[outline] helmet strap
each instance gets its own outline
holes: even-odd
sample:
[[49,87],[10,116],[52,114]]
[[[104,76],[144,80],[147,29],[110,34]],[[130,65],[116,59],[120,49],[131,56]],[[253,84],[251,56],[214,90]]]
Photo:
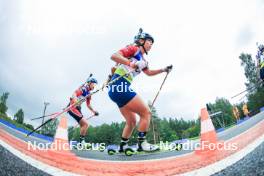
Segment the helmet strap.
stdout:
[[146,54],[147,56],[148,54],[148,53],[145,48],[144,46],[146,41],[146,39],[145,39],[143,44],[142,45],[143,49]]
[[141,44],[141,43],[137,41],[136,44],[136,45],[141,46],[146,54],[148,55],[148,53],[145,48],[144,46],[146,41],[145,38],[143,44]]
[[134,43],[138,46],[141,46],[146,54],[148,55],[148,53],[145,48],[144,46],[146,41],[146,40],[145,38],[143,44],[138,41],[137,41]]

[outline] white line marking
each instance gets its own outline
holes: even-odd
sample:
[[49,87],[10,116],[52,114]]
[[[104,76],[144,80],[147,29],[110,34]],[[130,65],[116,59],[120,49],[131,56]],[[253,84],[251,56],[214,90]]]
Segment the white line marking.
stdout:
[[[14,132],[16,132],[24,136],[25,137],[26,137],[26,133],[24,133],[7,125],[0,122],[0,124],[10,129]],[[47,142],[45,143],[49,142],[53,142],[48,140],[47,140],[36,137],[31,135],[32,136],[28,136],[31,138],[36,139],[40,141]],[[11,133],[8,133],[8,131],[7,132],[3,127],[1,128],[5,131],[9,134]],[[11,134],[13,137],[14,135]]]
[[1,140],[0,141],[0,145],[1,145],[10,152],[14,155],[16,156],[27,163],[36,168],[42,171],[51,175],[62,176],[78,176],[78,174],[76,174],[62,170],[44,163],[30,157],[31,156],[26,155],[23,153],[14,148],[8,144]]
[[[85,158],[77,155],[75,155],[81,159],[89,161],[90,159],[90,161],[94,161],[110,163],[119,163],[128,162],[126,163],[146,162],[168,160],[173,159],[180,158],[184,156],[190,155],[194,153],[194,151],[180,155],[173,156],[162,158],[156,159],[144,160],[128,161],[124,161],[116,160],[118,161],[108,160],[101,160],[97,159]],[[242,135],[255,127],[264,121],[264,119],[260,121],[259,121],[251,127],[246,130],[238,135],[234,136],[231,138],[225,141],[225,142],[229,142],[229,141]],[[26,142],[20,139],[15,136],[11,135],[21,141]],[[197,142],[201,140],[199,139],[197,139],[192,142],[197,141]],[[232,127],[233,128],[237,127],[236,125]],[[226,130],[228,131],[230,129],[232,129],[230,128],[228,129]],[[259,114],[261,114],[260,112]],[[226,132],[225,130],[224,132]]]
[[217,162],[202,168],[189,172],[182,174],[184,176],[194,175],[195,176],[200,176],[211,175],[216,173],[234,164],[240,160],[248,154],[257,148],[264,140],[264,133],[262,136],[258,138],[253,142],[249,144],[244,148],[237,152]]

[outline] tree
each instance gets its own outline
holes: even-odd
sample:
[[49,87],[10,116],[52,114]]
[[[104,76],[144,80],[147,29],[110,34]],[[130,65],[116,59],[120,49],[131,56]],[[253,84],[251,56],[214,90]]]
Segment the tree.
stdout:
[[[216,112],[221,111],[223,116],[222,115],[223,119],[219,118],[220,121],[226,125],[224,126],[228,126],[234,123],[235,123],[235,119],[233,118],[232,109],[232,104],[227,99],[223,98],[216,98],[215,102],[213,103],[209,103],[208,105],[210,106],[212,113]],[[215,120],[213,120],[214,125],[216,129],[221,128],[221,125]],[[217,118],[216,116],[215,118]]]
[[24,120],[24,113],[22,109],[19,109],[15,115],[14,114],[15,120],[16,122],[20,124],[23,124]]
[[[68,139],[71,140],[79,141],[80,129],[79,127],[75,128],[72,126],[68,128]],[[90,127],[89,128],[90,130]]]
[[[160,138],[161,141],[171,141],[176,140],[180,137],[178,137],[176,132],[175,129],[171,128],[171,125],[168,120],[164,118],[165,119],[161,120]],[[172,122],[171,118],[170,121],[171,122]]]
[[190,138],[199,136],[200,132],[200,119],[197,119],[192,126],[188,128],[189,129],[183,131],[182,136],[182,138]]
[[246,76],[248,82],[244,84],[248,87],[247,88],[253,87],[254,86],[259,87],[259,86],[258,82],[259,84],[260,79],[258,75],[257,69],[253,60],[250,54],[241,53],[241,56],[240,54],[239,58],[241,61],[241,66],[244,67],[245,76]]
[[244,67],[244,72],[245,76],[247,79],[247,83],[245,83],[246,86],[249,91],[247,92],[247,96],[248,102],[247,102],[249,110],[251,111],[250,115],[256,114],[259,110],[260,107],[264,106],[264,89],[262,86],[261,88],[260,80],[257,69],[250,54],[246,54],[242,53],[241,54],[239,57],[239,58],[241,61],[241,66]]
[[8,99],[9,94],[10,93],[6,92],[5,93],[4,92],[0,98],[0,113],[2,113],[6,115],[6,113],[8,109],[7,105],[6,104],[7,99]]
[[149,107],[151,110],[151,119],[149,129],[147,135],[148,142],[149,141],[153,141],[154,143],[154,134],[155,136],[155,141],[156,139],[155,143],[156,142],[160,140],[160,123],[161,119],[158,117],[156,109],[154,106],[152,108],[150,104],[149,103]]
[[24,123],[24,126],[31,130],[34,130],[34,127],[30,124],[28,124]]
[[260,90],[253,94],[249,94],[248,97],[248,106],[250,113],[251,116],[259,112],[259,109],[264,106],[264,88],[261,88]]
[[58,120],[57,118],[52,121],[48,123],[41,128],[41,134],[48,135],[46,136],[54,137],[54,135],[55,135],[58,124]]

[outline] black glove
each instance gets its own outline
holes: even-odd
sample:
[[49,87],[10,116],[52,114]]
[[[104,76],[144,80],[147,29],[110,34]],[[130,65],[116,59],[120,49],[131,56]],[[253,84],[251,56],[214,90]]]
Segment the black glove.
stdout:
[[170,65],[165,68],[164,69],[165,72],[170,72],[172,70],[173,66],[174,65]]
[[99,116],[99,114],[96,110],[94,113],[95,116]]

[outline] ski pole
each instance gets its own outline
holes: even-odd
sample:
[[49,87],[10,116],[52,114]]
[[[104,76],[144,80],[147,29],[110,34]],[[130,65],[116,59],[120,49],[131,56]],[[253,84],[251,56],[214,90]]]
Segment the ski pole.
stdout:
[[254,86],[251,87],[237,94],[230,98],[232,99],[246,92],[251,90],[252,89],[256,87]]
[[54,118],[52,118],[46,121],[41,125],[35,129],[28,133],[26,137],[27,137],[35,132],[43,126],[52,121]]
[[83,102],[89,97],[90,97],[106,87],[112,84],[117,81],[123,77],[128,75],[134,71],[135,70],[132,70],[127,73],[123,75],[118,76],[118,77],[111,81],[106,85],[104,85],[99,89],[95,90],[97,91],[92,92],[86,96],[78,100],[74,103],[63,109],[64,110],[60,112],[55,115],[50,119],[43,123],[42,125],[38,126],[38,127],[27,134],[27,137],[32,134],[40,128],[48,123],[54,119],[58,117],[66,112],[67,112],[78,104]]
[[251,91],[252,91],[258,87],[258,83],[261,87],[262,83],[262,80],[259,81],[255,84],[257,85],[254,85],[251,87],[237,94],[230,98],[232,99],[246,92]]
[[161,90],[166,80],[169,73],[168,71],[161,85],[159,90],[156,95],[153,101],[152,100],[151,108],[152,108]]
[[[167,72],[165,77],[161,85],[159,90],[158,91],[153,101],[152,102],[150,109],[151,108],[152,109],[157,98],[166,80],[168,76],[169,72]],[[151,118],[152,128],[154,139],[154,144],[156,144],[156,139],[154,125],[153,118]]]
[[31,120],[35,120],[40,119],[46,117],[52,116],[58,113],[59,112],[57,112],[47,115],[34,118],[30,119]]

